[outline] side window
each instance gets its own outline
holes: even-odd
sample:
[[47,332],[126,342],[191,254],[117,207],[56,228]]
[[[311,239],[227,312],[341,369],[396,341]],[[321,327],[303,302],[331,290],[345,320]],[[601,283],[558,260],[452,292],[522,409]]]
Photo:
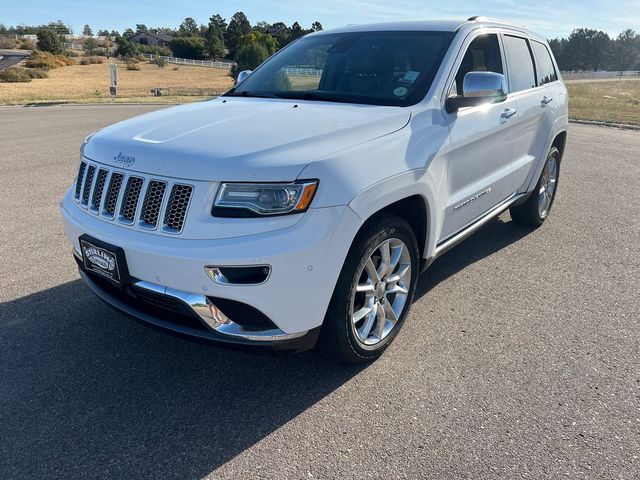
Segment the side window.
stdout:
[[464,76],[468,73],[474,71],[485,71],[503,74],[503,68],[502,61],[498,39],[496,34],[489,34],[479,36],[472,41],[467,50],[457,73],[450,94],[461,96],[462,92]]
[[536,60],[536,68],[538,80],[538,85],[543,85],[557,80],[557,76],[552,59],[547,48],[544,44],[532,40],[531,44]]
[[504,37],[505,53],[508,69],[508,73],[510,89],[512,93],[532,88],[536,86],[535,72],[533,61],[527,40],[523,38],[506,35]]

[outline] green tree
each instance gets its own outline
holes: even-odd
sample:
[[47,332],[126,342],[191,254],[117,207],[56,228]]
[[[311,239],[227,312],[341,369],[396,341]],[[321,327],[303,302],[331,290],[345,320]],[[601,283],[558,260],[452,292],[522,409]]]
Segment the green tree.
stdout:
[[136,33],[140,32],[145,33],[149,33],[149,31],[148,27],[144,24],[136,24]]
[[248,45],[252,43],[257,43],[263,45],[267,51],[269,55],[274,54],[278,49],[278,43],[274,37],[267,33],[263,33],[256,31],[254,31],[240,38],[239,45],[240,47]]
[[233,67],[231,72],[233,77],[236,78],[241,71],[254,69],[268,58],[269,54],[266,48],[262,44],[256,43],[250,43],[239,48],[235,57],[236,63]]
[[574,30],[570,35],[564,48],[564,61],[570,70],[599,70],[607,67],[610,60],[610,53],[611,41],[608,35],[604,32],[592,29],[582,28]]
[[134,35],[135,35],[136,31],[135,33],[131,28],[127,28],[123,33],[122,37],[123,36],[127,38],[129,38]]
[[315,21],[311,26],[311,30],[315,32],[321,31],[323,30],[323,26],[322,25],[319,21]]
[[291,27],[290,29],[289,42],[291,42],[305,35],[307,32],[303,29],[302,28],[298,22],[294,22]]
[[199,35],[200,31],[199,27],[196,21],[191,17],[187,17],[180,25],[178,31],[179,35],[184,36],[192,36]]
[[104,29],[102,29],[98,31],[97,34],[98,37],[107,37],[107,38],[111,36],[109,31]]
[[251,32],[251,25],[246,16],[243,12],[236,12],[233,16],[227,28],[225,36],[225,43],[229,51],[231,56],[235,56],[236,52],[238,49],[240,39]]
[[178,37],[173,39],[170,43],[170,47],[175,57],[191,59],[202,59],[206,57],[205,41],[202,37],[190,36],[183,37]]
[[640,68],[640,36],[633,29],[627,29],[618,35],[614,43],[613,49],[614,55],[613,54],[612,68],[620,71],[629,70],[634,70]]
[[268,32],[275,37],[280,47],[281,48],[287,45],[290,41],[290,29],[285,23],[281,22],[277,22],[272,24]]
[[64,51],[64,37],[60,34],[52,30],[47,29],[43,29],[38,31],[37,36],[37,46],[38,50],[49,52],[53,54],[62,54]]
[[127,36],[121,36],[116,38],[116,42],[117,46],[116,51],[116,55],[120,57],[127,58],[135,57],[134,56],[139,53],[137,44],[130,41]]
[[215,61],[219,59],[224,57],[226,52],[225,46],[223,40],[219,37],[215,35],[211,36],[207,36],[205,39],[205,47],[208,55]]
[[84,44],[84,48],[85,52],[91,55],[95,54],[99,47],[99,43],[98,42],[95,38],[91,37],[85,40]]
[[224,37],[227,26],[226,21],[219,15],[214,15],[210,17],[208,26],[206,28],[204,36],[205,38],[205,44],[208,55],[215,60],[224,56],[226,52],[224,41]]
[[93,36],[93,32],[91,28],[88,24],[85,24],[83,28],[82,33],[85,36],[91,37]]

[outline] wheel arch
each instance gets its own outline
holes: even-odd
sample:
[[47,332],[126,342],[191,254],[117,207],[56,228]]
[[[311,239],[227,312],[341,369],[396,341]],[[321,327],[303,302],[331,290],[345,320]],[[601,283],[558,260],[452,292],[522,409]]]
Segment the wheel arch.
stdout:
[[434,208],[435,202],[433,193],[426,183],[420,179],[423,172],[412,171],[392,178],[362,192],[351,201],[350,207],[359,215],[363,222],[357,234],[367,225],[372,222],[381,214],[390,213],[406,220],[411,226],[416,236],[421,257],[426,259],[433,243],[436,228],[437,212]]

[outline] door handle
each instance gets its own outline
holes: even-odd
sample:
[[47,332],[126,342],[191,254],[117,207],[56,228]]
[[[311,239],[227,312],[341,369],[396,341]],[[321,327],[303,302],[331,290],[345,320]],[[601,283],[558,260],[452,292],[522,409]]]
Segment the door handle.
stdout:
[[517,112],[517,110],[515,109],[510,109],[508,108],[504,110],[501,115],[501,118],[508,119],[515,115]]
[[551,97],[544,96],[541,101],[541,103],[543,106],[549,104],[551,101],[552,103],[553,98]]

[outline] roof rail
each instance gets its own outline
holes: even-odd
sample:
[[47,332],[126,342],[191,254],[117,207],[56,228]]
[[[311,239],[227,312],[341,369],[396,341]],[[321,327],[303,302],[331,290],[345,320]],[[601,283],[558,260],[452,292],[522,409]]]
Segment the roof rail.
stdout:
[[467,21],[471,21],[482,20],[486,19],[486,17],[478,15],[479,16],[473,16],[468,18]]

